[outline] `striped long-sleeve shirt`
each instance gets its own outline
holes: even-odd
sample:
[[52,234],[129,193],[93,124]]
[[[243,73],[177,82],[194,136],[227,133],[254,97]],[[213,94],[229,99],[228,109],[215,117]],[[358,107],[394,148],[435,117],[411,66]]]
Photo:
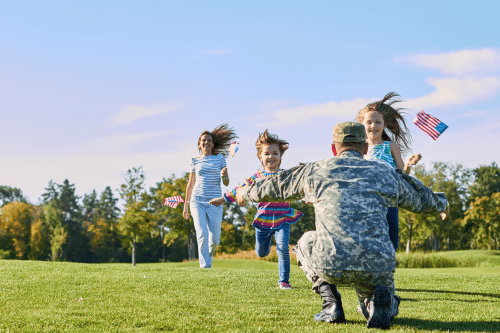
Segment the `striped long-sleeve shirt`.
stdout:
[[[284,224],[295,224],[303,215],[303,213],[290,207],[289,203],[285,202],[260,202],[258,205],[258,209],[253,221],[252,225],[268,229],[278,229]],[[257,179],[276,176],[279,173],[270,173],[260,170],[246,180],[251,184]],[[225,202],[236,202],[236,190],[241,186],[238,186],[234,189],[224,194]]]

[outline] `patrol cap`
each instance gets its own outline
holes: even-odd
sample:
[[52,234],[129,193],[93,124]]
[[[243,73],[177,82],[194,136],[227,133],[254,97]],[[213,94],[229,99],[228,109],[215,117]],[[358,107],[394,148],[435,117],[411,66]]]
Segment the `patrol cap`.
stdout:
[[333,142],[365,142],[366,140],[365,126],[357,122],[344,122],[336,125],[333,130]]

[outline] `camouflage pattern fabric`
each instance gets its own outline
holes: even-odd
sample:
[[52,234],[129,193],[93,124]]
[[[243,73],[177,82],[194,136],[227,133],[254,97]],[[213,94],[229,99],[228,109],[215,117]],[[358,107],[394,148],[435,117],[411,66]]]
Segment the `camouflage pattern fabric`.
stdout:
[[333,132],[333,142],[351,142],[364,143],[366,140],[366,136],[365,127],[361,123],[353,122],[343,122],[335,125]]
[[311,260],[310,258],[316,238],[316,231],[308,231],[300,238],[297,244],[292,251],[296,254],[298,267],[302,269],[309,281],[313,283],[313,291],[317,293],[319,287],[323,282],[327,282],[331,284],[349,284],[354,283],[358,297],[363,299],[372,296],[376,286],[382,285],[388,287],[392,294],[396,293],[394,283],[393,272],[378,272],[356,271],[329,270],[315,269],[311,266]]
[[311,267],[310,257],[316,238],[316,231],[307,231],[299,240],[297,244],[292,251],[296,254],[298,267],[302,269],[309,281],[313,283],[312,289],[316,294],[320,285],[325,282],[336,285],[343,284],[354,284],[359,303],[358,310],[367,320],[371,304],[370,302],[373,296],[376,286],[387,286],[391,294],[391,316],[395,318],[398,314],[398,308],[400,297],[395,294],[395,289],[393,272],[377,272],[355,271],[327,270],[316,270]]
[[316,231],[315,241],[312,248],[309,265],[317,272],[333,270],[342,271],[389,272],[395,271],[395,251],[390,240],[386,218],[388,207],[400,207],[413,212],[427,213],[445,211],[447,203],[444,193],[434,193],[418,180],[390,167],[374,161],[364,160],[359,152],[345,151],[337,158],[328,158],[320,161],[279,172],[277,176],[256,181],[242,192],[244,199],[249,202],[275,202],[299,199],[305,197],[306,201],[313,203],[315,211]]

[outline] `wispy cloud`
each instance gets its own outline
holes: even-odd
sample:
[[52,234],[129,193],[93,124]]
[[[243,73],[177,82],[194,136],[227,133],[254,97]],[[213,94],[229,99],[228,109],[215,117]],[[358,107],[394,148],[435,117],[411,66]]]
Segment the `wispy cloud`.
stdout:
[[[459,77],[439,79],[433,78],[429,78],[427,82],[436,89],[429,94],[421,97],[407,100],[401,105],[407,108],[415,110],[432,107],[442,107],[466,105],[470,103],[487,99],[500,92],[500,76],[492,76],[483,78],[467,77]],[[339,102],[333,101],[321,104],[305,105],[289,108],[283,108],[274,112],[273,118],[270,122],[263,124],[259,124],[259,126],[275,127],[285,127],[306,122],[312,119],[320,117],[336,117],[347,120],[353,120],[359,110],[368,104],[375,101],[380,98],[358,98],[351,100],[346,100]]]
[[476,101],[484,100],[493,96],[500,91],[500,77],[496,76],[480,78],[469,77],[437,79],[435,78],[429,78],[428,83],[437,89],[428,95],[405,101],[404,106],[411,109],[417,109],[429,107],[433,107],[456,106],[463,105]]
[[113,124],[118,125],[126,124],[137,120],[143,118],[147,117],[175,111],[180,110],[186,107],[186,103],[174,102],[169,103],[161,103],[154,105],[150,106],[146,105],[127,105],[120,108],[119,112],[112,116],[111,120]]
[[231,50],[223,48],[219,49],[215,49],[207,50],[203,51],[204,54],[209,55],[213,55],[217,56],[218,55],[222,55],[227,54],[232,52]]
[[500,70],[500,51],[489,48],[482,48],[484,49],[470,50],[464,50],[453,52],[437,54],[419,54],[395,58],[396,61],[406,62],[423,67],[436,69],[445,74],[460,75],[477,74],[481,73],[486,74],[490,74]]
[[[415,110],[424,108],[458,106],[465,105],[473,102],[482,101],[492,97],[500,92],[500,76],[491,74],[500,70],[500,51],[489,48],[475,50],[467,50],[438,54],[420,54],[396,58],[396,60],[407,62],[419,66],[437,69],[445,74],[452,74],[454,77],[442,78],[428,78],[427,83],[435,88],[430,94],[405,101],[403,105],[407,108]],[[367,104],[377,99],[356,98],[339,102],[333,101],[321,104],[305,105],[294,107],[284,107],[274,112],[274,119],[266,124],[259,124],[259,126],[288,126],[306,122],[314,118],[323,117],[336,117],[353,120],[357,112]],[[485,76],[486,72],[490,76]]]
[[[491,112],[491,110],[473,110],[475,111],[470,111],[462,113],[456,116],[456,118],[464,118],[468,117],[475,118],[483,117]],[[500,110],[496,110],[494,111],[498,114],[500,114]]]
[[93,144],[97,144],[101,147],[111,147],[111,148],[127,146],[131,144],[139,144],[144,142],[152,138],[162,137],[168,135],[175,134],[173,132],[165,131],[159,131],[161,132],[141,133],[111,136],[103,138],[100,138],[93,140]]
[[332,101],[326,103],[309,105],[305,105],[297,107],[280,109],[275,112],[274,115],[275,120],[269,123],[263,124],[259,124],[259,126],[276,127],[283,127],[302,123],[310,119],[320,117],[334,117],[354,119],[358,111],[371,101],[376,99],[357,98],[352,100],[346,100],[339,102]]

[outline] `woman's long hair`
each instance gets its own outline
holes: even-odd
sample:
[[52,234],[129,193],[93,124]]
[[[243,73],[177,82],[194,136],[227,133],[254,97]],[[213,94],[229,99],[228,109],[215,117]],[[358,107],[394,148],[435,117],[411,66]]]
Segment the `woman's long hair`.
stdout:
[[201,137],[206,134],[210,135],[212,138],[214,146],[212,150],[212,155],[216,155],[220,153],[225,157],[227,157],[229,153],[229,148],[231,144],[231,141],[239,137],[235,133],[234,129],[228,127],[228,123],[217,126],[213,131],[203,131],[200,135],[198,142],[198,148],[201,154],[200,143]]
[[402,154],[411,151],[410,144],[412,140],[411,135],[408,129],[403,116],[405,113],[403,112],[404,108],[394,108],[393,104],[401,102],[400,95],[394,92],[387,93],[382,100],[371,103],[361,110],[359,112],[355,120],[362,124],[366,112],[375,111],[380,112],[383,116],[387,131],[391,133],[392,137],[384,130],[382,134],[382,140],[387,141],[394,141],[399,147]]

